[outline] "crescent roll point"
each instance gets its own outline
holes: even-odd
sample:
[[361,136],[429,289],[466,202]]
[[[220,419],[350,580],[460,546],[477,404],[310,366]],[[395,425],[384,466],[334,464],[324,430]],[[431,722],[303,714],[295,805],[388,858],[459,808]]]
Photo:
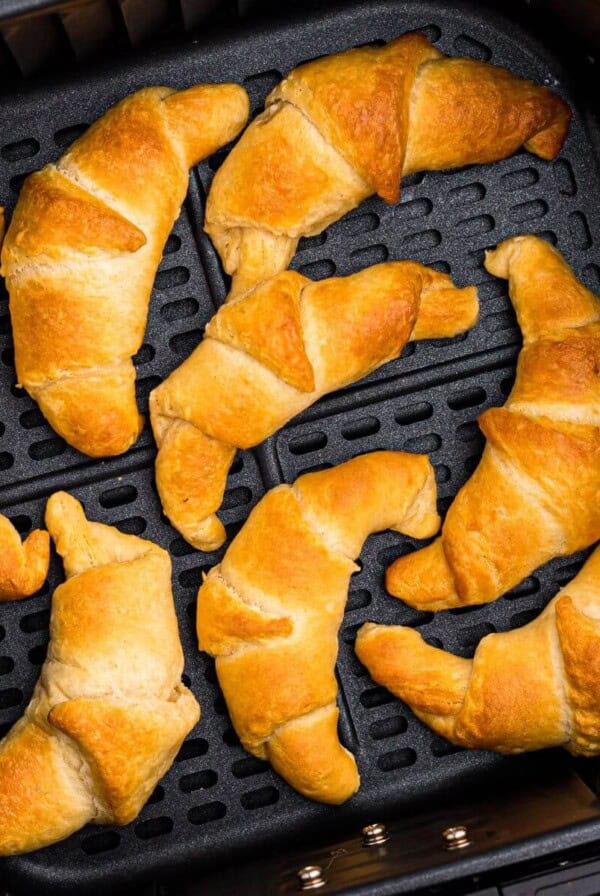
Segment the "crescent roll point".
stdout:
[[187,192],[189,168],[235,136],[247,120],[248,96],[238,85],[202,85],[178,92],[165,87],[149,87],[123,99],[87,130],[57,162],[28,177],[24,185],[2,248],[2,271],[8,287],[18,381],[37,402],[53,428],[71,445],[88,455],[102,457],[123,453],[136,441],[143,423],[135,400],[135,371],[132,358],[142,344],[153,281],[165,243]]
[[48,655],[26,712],[0,743],[0,856],[26,852],[59,841],[91,821],[100,824],[126,824],[135,818],[174,759],[180,745],[199,718],[198,702],[181,681],[183,659],[171,589],[171,562],[167,553],[151,542],[121,533],[112,527],[87,521],[80,503],[66,493],[57,493],[47,502],[46,523],[64,563],[66,580],[53,594]]
[[253,510],[219,565],[210,570],[198,592],[197,627],[200,648],[215,656],[217,675],[235,728],[245,749],[260,758],[269,760],[277,772],[304,796],[335,805],[347,800],[360,786],[355,760],[338,739],[337,681],[335,675],[339,627],[342,621],[350,577],[357,568],[355,561],[368,534],[388,528],[419,538],[431,537],[439,527],[434,473],[427,457],[396,452],[373,452],[324,471],[303,475],[292,485],[281,485],[268,492]]
[[476,287],[456,288],[449,277],[412,261],[379,264],[351,276],[314,282],[289,270],[223,306],[207,326],[204,339],[188,359],[151,393],[149,405],[152,425],[159,450],[156,462],[156,481],[163,508],[170,521],[189,543],[202,550],[214,550],[225,541],[225,530],[216,513],[222,502],[227,478],[236,450],[254,447],[283,426],[288,420],[329,392],[354,382],[399,355],[408,340],[453,336],[475,324],[478,312]]
[[390,593],[417,609],[434,610],[490,602],[516,585],[532,571],[554,557],[571,554],[592,544],[600,537],[600,300],[581,284],[558,251],[538,237],[529,235],[508,239],[486,255],[486,270],[509,281],[509,291],[523,335],[523,347],[519,355],[515,384],[503,408],[492,408],[481,415],[478,423],[487,440],[481,461],[448,510],[441,534],[431,545],[395,561],[387,570],[386,585]]
[[571,113],[565,102],[549,90],[492,65],[468,59],[444,57],[422,34],[411,32],[379,48],[362,47],[322,58],[294,69],[267,97],[265,111],[250,124],[215,176],[208,196],[205,226],[218,251],[226,271],[233,276],[231,295],[237,295],[288,267],[300,237],[314,236],[375,192],[390,204],[399,201],[401,177],[419,171],[447,169],[465,165],[488,163],[510,156],[522,146],[545,160],[556,157],[567,135]]
[[18,600],[32,595],[41,589],[48,573],[50,549],[48,532],[34,529],[22,543],[19,534],[8,518],[0,514],[0,602]]
[[408,704],[418,717],[436,732],[460,746],[514,753],[561,745],[574,755],[593,756],[600,753],[600,549],[596,549],[578,575],[555,596],[538,618],[521,628],[507,632],[487,635],[478,646],[473,659],[465,659],[427,645],[416,631],[400,626],[365,625],[359,630],[356,643],[357,655],[374,679]]

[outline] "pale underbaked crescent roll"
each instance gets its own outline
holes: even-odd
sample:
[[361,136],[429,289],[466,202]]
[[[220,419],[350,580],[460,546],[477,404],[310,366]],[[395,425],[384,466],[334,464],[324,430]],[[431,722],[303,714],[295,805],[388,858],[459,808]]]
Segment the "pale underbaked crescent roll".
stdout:
[[247,119],[248,97],[238,85],[201,85],[179,92],[163,87],[146,88],[128,97],[109,110],[55,163],[30,176],[25,182],[2,248],[2,270],[9,292],[18,381],[37,402],[53,428],[72,446],[93,457],[124,453],[138,437],[142,423],[135,400],[135,370],[131,359],[142,344],[153,281],[167,238],[186,195],[189,168],[235,136]]
[[352,276],[313,282],[293,271],[284,272],[248,294],[224,305],[208,324],[204,339],[190,357],[150,394],[150,416],[159,450],[156,463],[156,481],[165,514],[186,539],[201,550],[213,550],[225,541],[225,529],[215,513],[221,506],[227,475],[237,449],[255,446],[282,427],[288,420],[327,393],[354,382],[399,355],[408,340],[453,336],[475,324],[478,312],[476,288],[456,289],[449,276],[412,262],[390,262],[368,268]]
[[205,226],[228,272],[233,275],[232,294],[237,294],[287,268],[301,237],[316,235],[375,192],[389,203],[398,202],[401,176],[424,170],[439,170],[477,163],[486,163],[507,157],[523,146],[545,160],[557,156],[567,133],[571,114],[567,105],[546,88],[520,78],[503,69],[470,59],[444,57],[423,35],[412,32],[382,47],[353,49],[299,66],[266,98],[266,111],[253,121],[216,174],[208,198]]
[[511,753],[560,746],[577,755],[592,756],[600,753],[600,552],[598,548],[578,575],[552,600],[539,617],[523,627],[512,631],[487,635],[480,643],[472,660],[458,657],[426,644],[415,630],[399,626],[364,625],[359,631],[356,644],[357,654],[375,680],[406,702],[423,722],[457,745]]
[[185,736],[200,718],[197,700],[181,682],[183,660],[171,590],[171,565],[168,553],[152,543],[86,519],[80,504],[66,493],[57,493],[47,502],[46,523],[64,563],[67,581],[56,589],[53,598],[48,655],[30,703],[23,716],[0,743],[0,856],[26,852],[62,839],[91,821],[102,824],[125,824],[134,819],[173,760]]
[[417,538],[431,536],[439,527],[434,472],[426,456],[394,452],[377,452],[358,457],[331,469],[301,476],[292,486],[282,485],[265,494],[229,547],[221,563],[210,571],[198,593],[197,625],[200,648],[217,657],[216,670],[234,726],[244,747],[256,756],[270,761],[278,773],[301,793],[316,800],[336,804],[347,800],[358,788],[359,778],[354,757],[340,744],[337,733],[336,676],[337,641],[351,575],[357,568],[354,562],[369,534],[389,527]]
[[519,357],[515,384],[504,408],[493,408],[483,413],[478,422],[488,441],[478,468],[457,495],[446,516],[441,537],[422,550],[399,558],[387,570],[386,585],[390,592],[418,609],[433,610],[492,601],[553,557],[571,554],[600,539],[600,300],[584,287],[555,248],[536,236],[509,238],[486,256],[485,266],[491,273],[509,280],[509,290],[523,335],[523,347]]

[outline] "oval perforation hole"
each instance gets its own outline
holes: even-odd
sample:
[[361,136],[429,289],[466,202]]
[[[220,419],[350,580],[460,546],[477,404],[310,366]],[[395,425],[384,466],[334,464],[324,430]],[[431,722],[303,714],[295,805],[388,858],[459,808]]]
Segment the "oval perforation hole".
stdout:
[[14,459],[13,455],[8,452],[0,452],[0,472],[11,468],[14,463]]
[[121,839],[119,833],[115,831],[103,831],[103,832],[86,836],[81,842],[81,848],[87,855],[94,855],[115,849],[120,845]]
[[40,149],[40,144],[35,138],[30,138],[7,144],[1,148],[1,157],[8,161],[16,161],[21,159],[30,158],[38,153]]
[[154,287],[159,290],[165,290],[181,286],[188,282],[190,278],[190,273],[187,267],[182,266],[178,266],[159,271],[155,278]]
[[484,319],[483,324],[487,332],[494,333],[509,330],[516,326],[516,318],[514,313],[511,309],[487,315]]
[[406,440],[403,446],[403,450],[414,453],[430,454],[439,450],[442,444],[442,440],[440,436],[434,433],[431,433],[411,438]]
[[357,623],[352,625],[347,626],[341,631],[340,635],[343,641],[349,645],[353,645],[356,640],[357,633],[362,624],[363,623]]
[[169,547],[169,551],[173,556],[178,557],[187,556],[195,553],[197,550],[182,538],[178,537],[171,541]]
[[176,355],[186,356],[190,354],[197,346],[200,342],[203,335],[202,330],[198,329],[194,329],[183,333],[177,334],[170,338],[169,343],[170,348]]
[[545,216],[549,209],[548,205],[544,200],[536,199],[513,206],[508,213],[514,222],[518,223]]
[[194,588],[198,589],[202,580],[202,575],[208,573],[211,568],[210,563],[205,565],[197,566],[182,571],[178,577],[179,584],[183,587],[188,588]]
[[85,122],[60,129],[54,133],[54,138],[56,145],[63,149],[67,148],[69,146],[87,130],[88,126]]
[[133,362],[136,366],[140,366],[153,360],[156,353],[154,347],[149,344],[143,344],[133,358]]
[[487,393],[482,387],[472,386],[472,387],[452,393],[447,400],[448,406],[453,410],[462,410],[480,405],[487,399]]
[[373,722],[369,728],[369,732],[372,738],[376,740],[380,740],[396,736],[406,731],[408,724],[406,719],[401,715],[392,716]]
[[428,402],[421,402],[399,409],[395,414],[395,421],[399,424],[404,426],[429,419],[433,414],[433,406]]
[[347,218],[345,222],[345,231],[347,236],[354,236],[375,231],[380,226],[380,218],[375,212],[366,212],[364,213],[359,213]]
[[583,277],[588,286],[596,292],[600,291],[600,266],[593,263],[586,265],[583,271]]
[[503,188],[508,191],[518,190],[526,188],[535,184],[539,181],[539,172],[534,168],[530,166],[525,168],[520,169],[503,174],[501,179]]
[[467,237],[489,232],[495,228],[494,218],[489,213],[471,217],[458,221],[455,225],[455,230],[462,240]]
[[11,177],[9,184],[11,191],[17,194],[20,192],[25,181],[33,171],[26,171]]
[[401,218],[409,220],[426,216],[432,212],[433,208],[433,204],[431,200],[426,198],[419,198],[415,199],[403,201],[397,206],[396,212]]
[[350,254],[350,258],[354,265],[362,269],[363,268],[387,261],[389,256],[389,252],[386,246],[382,244],[378,244],[354,250]]
[[217,783],[218,777],[217,773],[212,770],[206,770],[184,775],[179,782],[179,787],[184,793],[188,793],[203,789],[208,789],[212,787]]
[[416,762],[417,756],[416,752],[410,748],[405,748],[397,750],[391,751],[381,755],[377,761],[377,765],[380,770],[387,772],[411,766]]
[[134,829],[137,837],[144,840],[151,839],[169,834],[173,829],[173,820],[167,816],[160,816],[143,821],[137,824]]
[[495,628],[491,623],[483,622],[476,625],[467,627],[459,633],[460,643],[465,650],[474,651],[479,644],[482,638],[491,633],[495,632]]
[[543,230],[541,231],[537,231],[537,236],[546,241],[555,247],[556,247],[558,243],[558,239],[557,235],[554,231],[548,230]]
[[327,233],[324,232],[311,237],[302,237],[299,241],[297,251],[299,253],[313,249],[322,245],[326,242],[327,237]]
[[433,24],[429,24],[418,29],[419,32],[425,34],[431,43],[436,43],[441,38],[442,32],[438,25]]
[[241,486],[236,488],[230,489],[225,493],[223,501],[221,505],[221,510],[226,510],[241,506],[247,505],[252,499],[252,491],[247,487]]
[[11,657],[5,656],[0,656],[0,676],[6,675],[11,673],[14,668],[14,661]]
[[499,386],[501,394],[505,397],[509,395],[514,383],[514,376],[512,375],[503,378],[500,382]]
[[382,687],[375,687],[364,691],[360,696],[360,702],[364,707],[369,709],[394,702],[395,698],[388,690]]
[[[63,454],[67,446],[63,439],[57,437],[43,440],[30,445],[28,452],[29,456],[35,460],[46,460]],[[0,470],[2,468],[0,460]]]
[[[0,359],[5,366],[14,368],[14,349],[12,346],[3,350],[0,355]],[[27,394],[22,388],[16,391],[17,396],[23,396]]]
[[163,801],[165,794],[164,788],[160,785],[157,785],[149,798],[147,802],[148,805],[156,804]]
[[138,496],[138,492],[136,487],[131,485],[125,485],[114,488],[105,490],[100,494],[99,503],[103,508],[108,509],[131,503],[136,500]]
[[0,626],[0,642],[5,638],[6,632],[6,631],[3,626]]
[[181,247],[181,239],[178,235],[174,234],[170,234],[167,240],[163,250],[163,254],[164,256],[172,254],[178,251]]
[[227,707],[224,699],[221,695],[214,700],[214,710],[217,715],[225,716],[227,713]]
[[199,311],[199,304],[197,300],[193,298],[186,298],[165,304],[160,310],[161,316],[168,322],[185,319],[194,315]]
[[125,534],[137,535],[138,536],[143,534],[147,527],[147,521],[142,517],[138,516],[134,516],[125,519],[116,521],[113,525]]
[[305,276],[313,280],[320,280],[335,276],[336,269],[334,261],[327,259],[317,261],[308,263],[299,267],[299,272]]
[[21,618],[19,625],[22,631],[26,633],[33,633],[42,631],[46,631],[49,627],[50,615],[50,610],[48,609],[29,614]]
[[182,745],[176,757],[176,761],[180,762],[199,757],[204,755],[208,752],[209,746],[208,742],[203,738],[193,738],[185,741]]
[[9,517],[10,521],[16,530],[22,535],[24,535],[30,531],[32,527],[32,520],[28,515],[22,514]]
[[350,612],[358,609],[362,609],[370,605],[372,600],[372,595],[367,589],[353,589],[349,594],[346,607],[346,611]]
[[585,216],[582,212],[576,211],[569,214],[569,226],[570,232],[573,242],[578,249],[585,250],[589,249],[592,244],[591,234],[587,220]]
[[282,79],[282,74],[276,69],[271,69],[264,72],[251,75],[245,78],[243,82],[249,93],[255,93],[264,96],[276,87]]
[[5,335],[9,333],[11,324],[10,323],[10,314],[5,314],[0,316],[0,335]]
[[569,162],[566,159],[560,158],[554,161],[552,168],[559,191],[562,195],[573,196],[577,194],[577,187],[573,170]]
[[240,741],[234,729],[230,727],[226,728],[222,735],[222,740],[227,746],[234,747],[240,746]]
[[235,777],[241,779],[265,773],[270,769],[269,763],[252,756],[235,761],[232,765],[232,772]]
[[421,252],[434,248],[440,245],[442,241],[441,233],[435,229],[430,229],[412,234],[405,237],[400,240],[403,251],[408,253]]
[[46,659],[48,647],[48,643],[44,643],[31,648],[28,652],[29,661],[34,665],[42,665]]
[[22,703],[24,695],[20,689],[16,688],[8,688],[6,689],[0,690],[0,710],[2,710],[18,706]]
[[304,433],[291,439],[288,444],[288,448],[291,453],[298,456],[313,452],[324,448],[327,444],[327,436],[324,432],[318,431],[313,432]]
[[445,483],[449,481],[451,477],[451,472],[449,467],[444,464],[438,464],[434,466],[434,470],[436,481],[438,485]]
[[532,576],[525,579],[515,587],[505,594],[505,598],[510,600],[517,599],[537,593],[540,589],[540,582],[536,577]]
[[477,440],[482,442],[483,438],[480,430],[477,421],[469,421],[471,422],[464,423],[457,427],[456,431],[456,435],[459,440],[465,442],[469,442]]
[[449,191],[448,197],[453,204],[465,204],[482,200],[486,194],[486,189],[484,185],[479,182],[472,183],[454,188]]
[[352,421],[342,428],[341,433],[343,438],[347,440],[354,440],[374,435],[380,430],[381,425],[379,420],[376,417],[368,416]]
[[244,809],[251,811],[264,808],[275,804],[279,799],[279,791],[273,786],[270,785],[243,793],[240,799],[240,803]]
[[465,56],[479,61],[486,62],[492,57],[492,50],[485,44],[465,34],[459,34],[454,41],[454,48],[459,56]]
[[187,816],[190,823],[196,825],[200,825],[212,822],[224,818],[227,811],[226,806],[221,802],[215,801],[200,806],[196,806],[190,809]]
[[20,425],[26,430],[37,428],[45,425],[45,419],[41,411],[37,407],[28,410],[22,413],[19,418]]
[[527,624],[539,616],[541,611],[537,608],[533,608],[527,610],[521,611],[512,615],[510,618],[510,622],[511,628],[518,628]]

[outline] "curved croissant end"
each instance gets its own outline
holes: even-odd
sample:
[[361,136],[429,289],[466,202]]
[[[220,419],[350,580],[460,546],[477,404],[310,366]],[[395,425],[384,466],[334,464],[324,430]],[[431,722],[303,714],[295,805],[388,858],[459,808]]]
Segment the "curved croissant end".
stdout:
[[39,590],[46,579],[49,563],[49,536],[47,532],[34,529],[22,543],[18,533],[10,521],[0,514],[0,602],[17,600],[30,596]]
[[399,199],[401,176],[415,172],[491,162],[510,156],[522,146],[545,159],[556,157],[567,135],[571,113],[564,101],[550,91],[498,67],[469,59],[451,59],[442,55],[421,33],[404,35],[383,47],[354,49],[310,62],[293,70],[267,98],[265,111],[252,122],[215,176],[207,201],[206,228],[221,257],[226,271],[233,276],[231,295],[239,295],[288,267],[300,237],[316,235],[375,192],[391,204]]
[[253,447],[277,431],[289,419],[327,393],[351,383],[399,355],[409,338],[421,339],[453,336],[475,324],[479,310],[475,287],[456,288],[449,277],[413,262],[390,262],[371,267],[349,277],[331,278],[315,283],[289,270],[221,308],[207,326],[204,340],[186,361],[150,394],[150,416],[159,450],[156,463],[156,482],[165,513],[184,538],[200,550],[214,550],[224,542],[225,530],[215,515],[221,504],[227,477],[236,449]]
[[246,750],[268,761],[300,793],[318,801],[337,804],[347,800],[358,788],[359,778],[354,757],[341,745],[337,732],[337,684],[335,675],[338,635],[354,563],[368,534],[388,527],[420,538],[432,535],[438,529],[435,480],[431,465],[425,456],[376,451],[322,472],[303,475],[291,486],[280,486],[269,492],[254,509],[219,564],[209,572],[198,593],[197,628],[200,648],[215,656],[217,673],[234,726]]
[[189,167],[236,135],[246,120],[249,102],[245,90],[235,85],[202,85],[178,92],[162,87],[146,88],[123,99],[87,130],[58,162],[31,175],[25,182],[2,248],[2,270],[8,286],[18,380],[36,401],[54,429],[75,448],[93,457],[111,456],[124,452],[136,441],[143,424],[135,399],[135,371],[132,359],[142,343],[153,282],[166,240],[187,192]]
[[356,644],[357,655],[375,680],[407,703],[424,722],[444,737],[461,746],[514,753],[561,745],[574,754],[590,756],[600,753],[600,550],[597,549],[578,575],[553,599],[539,617],[520,629],[486,636],[480,643],[472,660],[460,658],[426,644],[416,631],[399,626],[364,625],[359,631]]
[[59,841],[90,821],[102,824],[124,824],[134,819],[173,760],[183,740],[199,718],[198,702],[181,683],[183,661],[171,591],[169,555],[156,545],[101,524],[88,522],[78,501],[64,493],[56,493],[48,502],[46,521],[59,553],[63,556],[67,581],[56,589],[53,597],[48,656],[26,712],[0,743],[0,856],[26,852]]
[[473,475],[458,493],[447,514],[440,538],[424,549],[400,558],[387,569],[386,586],[391,594],[420,609],[434,610],[491,601],[517,584],[539,566],[556,556],[569,555],[600,539],[600,300],[581,284],[555,248],[534,235],[508,239],[487,255],[485,265],[491,273],[508,278],[510,295],[524,336],[515,383],[504,408],[492,408],[478,419],[487,442],[481,461]]

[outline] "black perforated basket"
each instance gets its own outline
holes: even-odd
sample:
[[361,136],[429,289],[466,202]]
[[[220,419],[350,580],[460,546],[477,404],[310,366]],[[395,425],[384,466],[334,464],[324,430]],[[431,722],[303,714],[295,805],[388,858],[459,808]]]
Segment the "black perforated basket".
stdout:
[[[576,108],[572,128],[560,158],[552,165],[524,152],[491,166],[412,176],[403,182],[401,203],[392,207],[373,197],[321,235],[302,241],[292,267],[313,278],[348,274],[374,262],[410,257],[452,274],[456,284],[479,286],[482,319],[472,331],[454,340],[409,344],[401,357],[354,386],[322,399],[254,452],[239,453],[230,475],[222,513],[230,540],[267,487],[381,447],[428,453],[436,469],[441,513],[477,464],[483,444],[475,419],[485,408],[503,403],[511,386],[520,338],[504,283],[482,269],[484,249],[524,230],[540,234],[558,246],[586,284],[600,291],[600,178],[592,128],[554,60],[521,31],[471,7],[431,2],[405,3],[388,0],[316,14],[309,20],[247,31],[241,36],[190,45],[75,78],[22,89],[0,97],[0,196],[11,211],[25,176],[54,158],[115,100],[144,85],[162,83],[181,88],[197,81],[235,80],[249,89],[254,115],[283,73],[308,58],[420,29],[443,51],[489,61],[551,86]],[[336,809],[313,804],[292,791],[268,766],[244,753],[234,733],[216,683],[213,662],[197,652],[194,628],[195,598],[201,575],[223,555],[197,553],[177,535],[162,515],[153,480],[154,445],[148,427],[135,447],[123,457],[96,462],[77,453],[54,434],[29,396],[16,387],[6,294],[0,307],[0,507],[23,534],[42,523],[46,498],[60,487],[81,498],[90,517],[157,541],[173,555],[175,598],[186,659],[186,680],[202,703],[202,719],[136,822],[123,829],[87,827],[64,842],[32,854],[3,861],[0,872],[25,893],[82,892],[187,866],[202,869],[264,850],[284,849],[294,838],[323,840],[375,817],[409,813],[443,793],[446,801],[474,782],[480,787],[509,761],[489,753],[462,751],[431,734],[401,703],[371,681],[352,651],[356,628],[366,620],[415,625],[429,642],[468,657],[484,634],[526,624],[579,568],[582,556],[552,562],[494,604],[436,614],[416,612],[385,594],[382,572],[392,559],[416,547],[413,541],[388,532],[370,538],[361,557],[361,571],[354,575],[340,640],[339,673],[342,738],[358,758],[363,787],[347,805]],[[191,352],[227,290],[218,260],[202,229],[204,199],[213,174],[225,155],[224,150],[192,173],[189,196],[167,246],[155,283],[145,343],[136,358],[140,404],[145,408],[149,391]],[[41,596],[0,607],[0,735],[20,716],[30,696],[46,652],[51,593],[63,575],[56,560]],[[582,838],[599,835],[589,824]]]

